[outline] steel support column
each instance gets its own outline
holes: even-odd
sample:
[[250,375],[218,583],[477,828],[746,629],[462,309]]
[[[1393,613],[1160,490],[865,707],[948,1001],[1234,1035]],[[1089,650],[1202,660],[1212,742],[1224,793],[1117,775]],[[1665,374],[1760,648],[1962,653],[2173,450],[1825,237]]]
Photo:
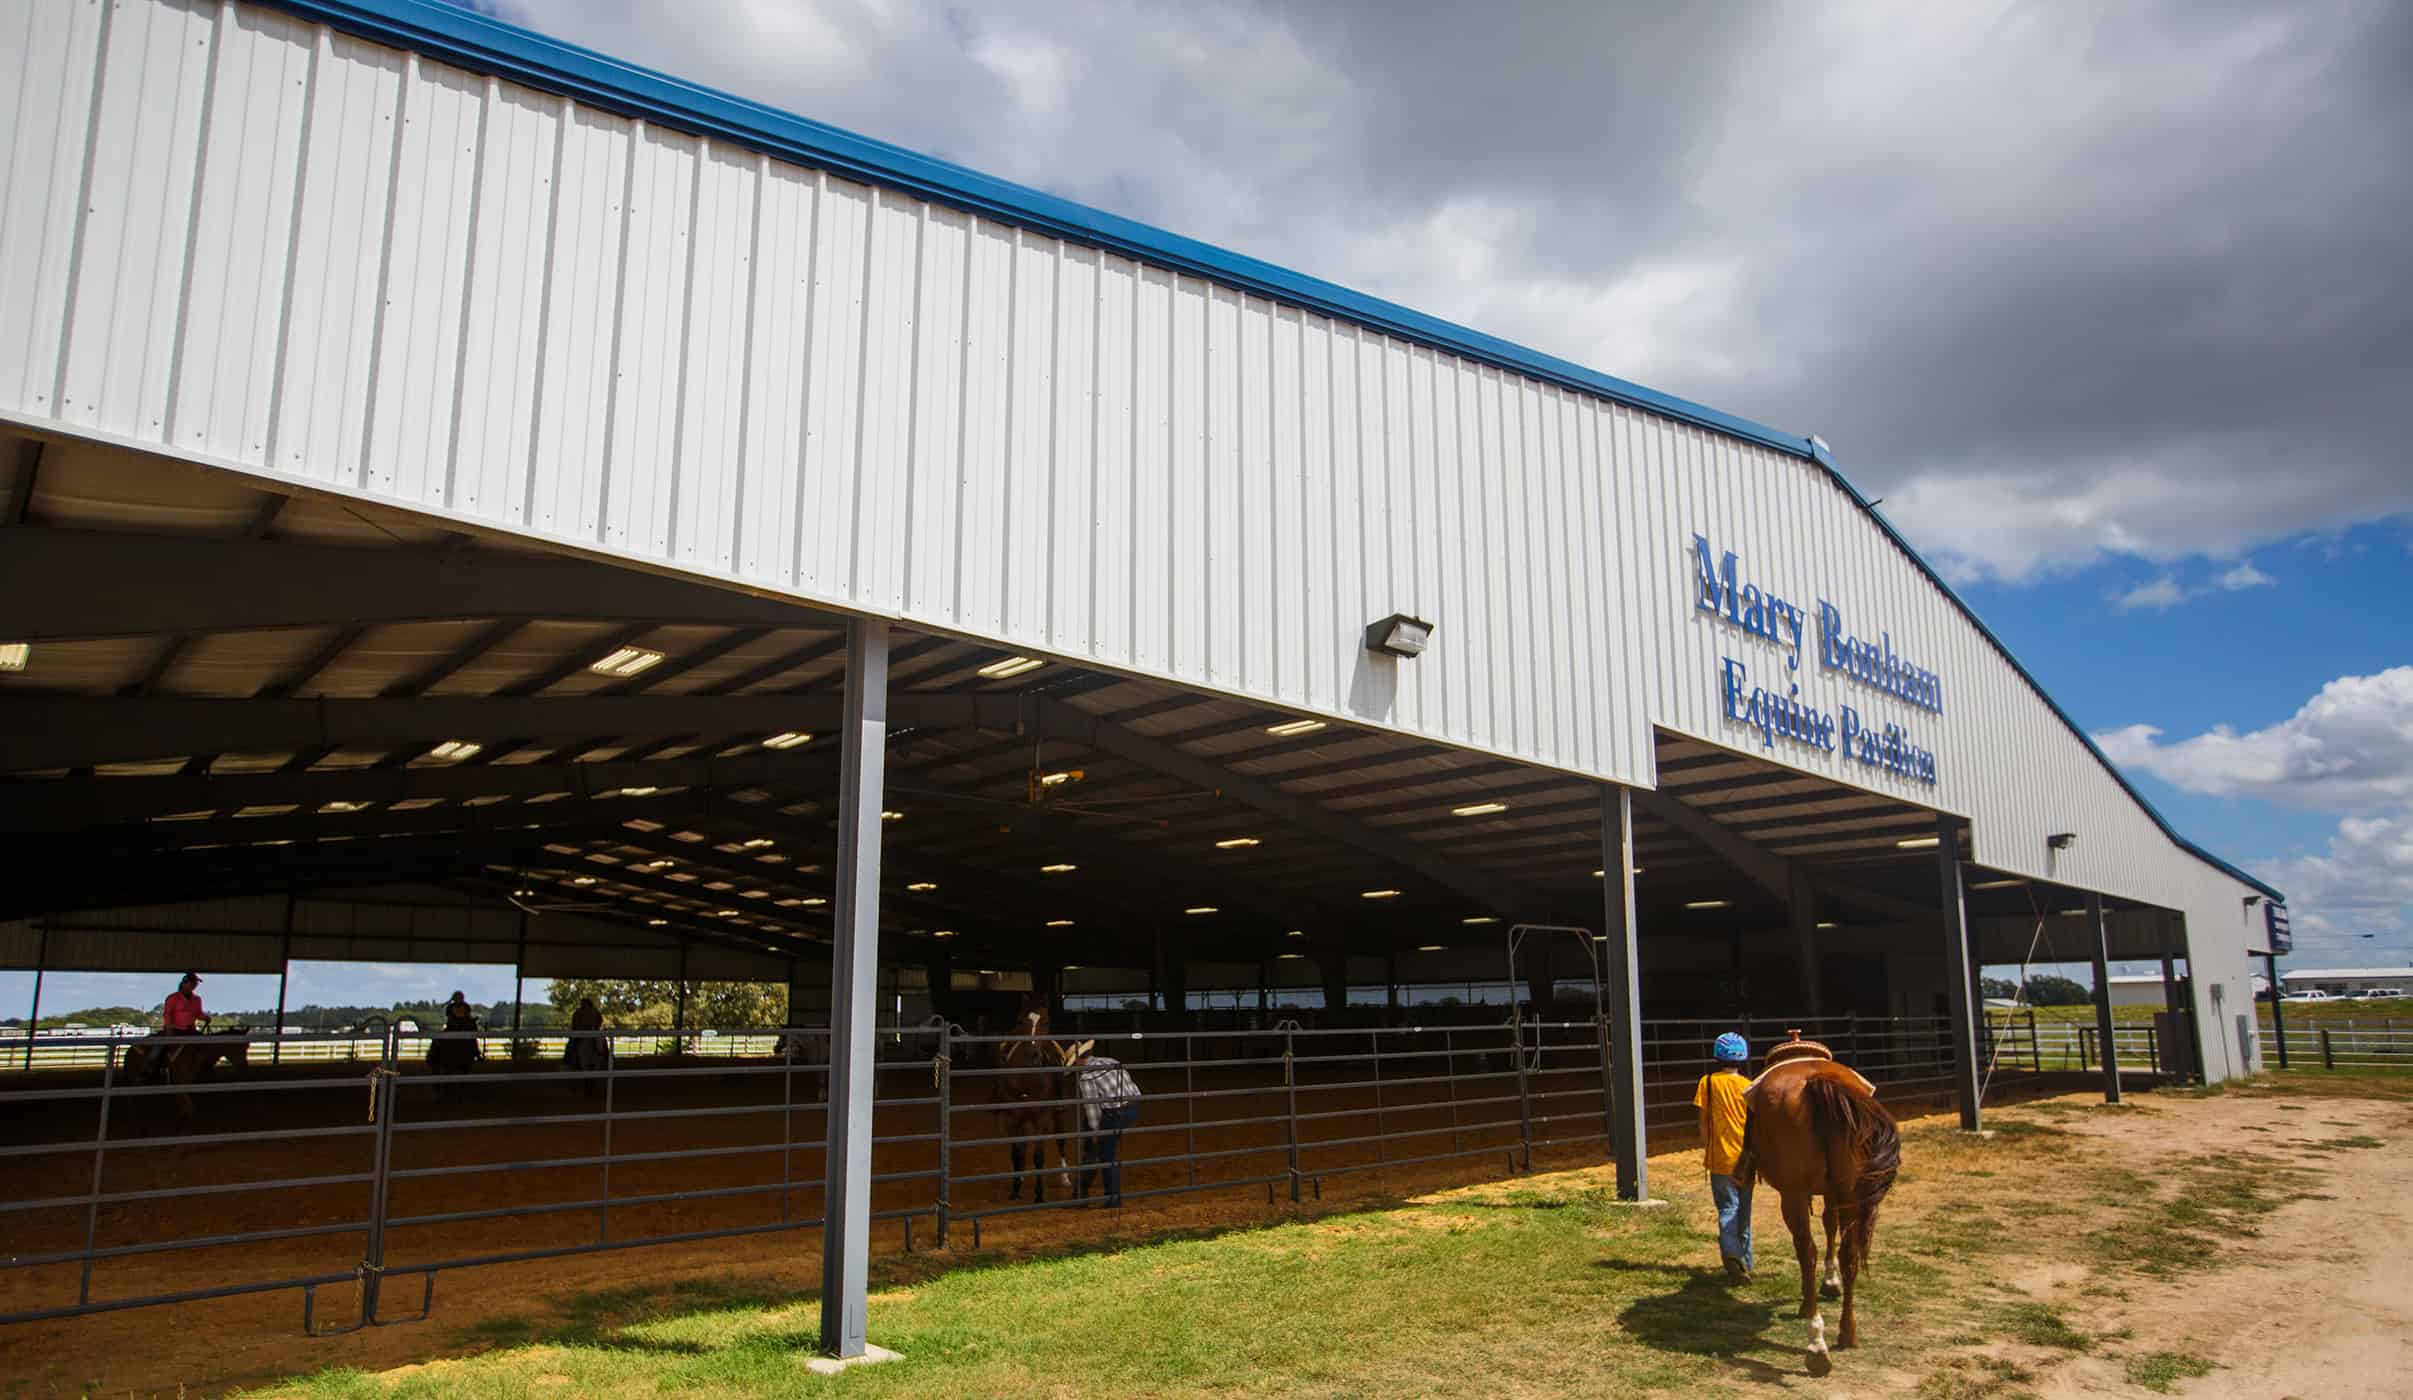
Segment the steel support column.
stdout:
[[1635,894],[1631,790],[1610,784],[1601,789],[1602,866],[1604,870],[1604,1007],[1610,1022],[1607,1035],[1612,1106],[1609,1135],[1619,1199],[1642,1200],[1649,1198],[1641,1054],[1638,958],[1638,923]]
[[1973,1132],[1981,1129],[1981,1084],[1977,1054],[1973,984],[1975,969],[1971,953],[1962,879],[1959,836],[1954,819],[1939,815],[1937,820],[1939,881],[1941,900],[1943,947],[1949,1006],[1949,1024],[1961,1128]]
[[2273,1027],[2276,1036],[2280,1069],[2290,1069],[2278,970],[2276,964],[2276,954],[2265,953],[2266,967],[2271,990],[2271,1004]]
[[281,1063],[281,1051],[286,1012],[290,967],[290,954],[296,902],[294,896],[289,893],[285,902],[280,949],[280,973],[271,1051],[271,1065]]
[[820,1345],[822,1352],[842,1359],[865,1355],[877,984],[879,963],[880,869],[890,636],[886,622],[859,619],[849,623],[846,667],[831,977],[830,1035]]
[[2091,952],[2094,982],[2096,1022],[2104,1079],[2105,1102],[2116,1104],[2122,1102],[2108,966],[2108,932],[2106,912],[2101,894],[2088,892],[2087,909],[2093,933]]
[[37,955],[31,1005],[28,1016],[24,1067],[28,1072],[33,1068],[35,1043],[38,1036],[41,996],[47,953],[48,926],[45,921],[38,933]]
[[1793,862],[1789,871],[1789,909],[1795,941],[1796,953],[1801,965],[1802,991],[1809,1015],[1814,1019],[1823,1016],[1823,982],[1816,929],[1816,897],[1807,868],[1798,862]]

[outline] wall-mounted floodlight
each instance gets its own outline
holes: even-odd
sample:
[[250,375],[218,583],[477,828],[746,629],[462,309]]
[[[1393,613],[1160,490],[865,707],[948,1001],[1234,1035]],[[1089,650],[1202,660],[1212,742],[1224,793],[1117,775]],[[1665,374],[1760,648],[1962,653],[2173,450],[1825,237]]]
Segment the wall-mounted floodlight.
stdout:
[[2064,832],[2047,835],[2047,844],[2050,849],[2057,850],[2065,850],[2074,846],[2078,838],[2075,832]]
[[1403,614],[1394,614],[1368,626],[1365,633],[1365,645],[1368,650],[1401,658],[1415,658],[1428,647],[1435,625]]

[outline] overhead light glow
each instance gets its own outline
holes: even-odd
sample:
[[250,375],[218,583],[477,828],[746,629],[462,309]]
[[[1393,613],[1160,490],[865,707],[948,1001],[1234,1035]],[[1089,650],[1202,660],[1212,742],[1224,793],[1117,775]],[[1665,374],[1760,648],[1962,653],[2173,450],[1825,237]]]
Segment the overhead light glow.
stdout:
[[1302,959],[1306,956],[1301,953],[1291,952],[1276,955],[1278,960],[1293,960]]
[[648,927],[660,927],[665,926],[670,922],[666,919],[657,917],[647,920]]
[[1185,909],[1185,914],[1193,916],[1210,915],[1219,912],[1219,908],[1215,906],[1193,906]]
[[428,757],[441,760],[464,760],[482,751],[482,743],[465,740],[449,740],[438,744],[429,752]]
[[514,898],[528,898],[534,896],[534,890],[527,888],[517,888],[512,893]]
[[1933,848],[1940,845],[1940,838],[1935,835],[1902,839],[1895,842],[1899,849],[1918,849]]
[[1494,801],[1461,806],[1452,809],[1452,815],[1460,817],[1470,817],[1494,814],[1508,810],[1508,804]]
[[740,849],[753,850],[763,849],[776,844],[772,838],[763,837],[748,838],[740,843]]
[[0,643],[0,671],[20,672],[26,669],[30,658],[30,644],[23,642]]
[[660,791],[658,786],[650,785],[624,787],[617,790],[617,795],[625,797],[641,797],[654,795]]
[[994,679],[1004,679],[1016,677],[1041,668],[1045,663],[1040,660],[1018,655],[988,664],[978,669],[978,675]]
[[1972,883],[1969,888],[1973,890],[1989,890],[2019,887],[2027,882],[2016,877]]
[[1293,929],[1288,931],[1286,936],[1292,938],[1300,938],[1306,936],[1304,930]]
[[2073,907],[2056,911],[2060,916],[2069,917],[2084,917],[2089,911],[2083,907]]
[[806,897],[801,903],[806,907],[819,907],[826,906],[828,901],[825,897]]
[[739,911],[733,908],[723,908],[714,911],[714,917],[723,918],[731,918],[736,917]]
[[1055,919],[1046,921],[1045,927],[1058,928],[1074,926],[1075,921],[1068,919]]
[[1816,927],[1820,929],[1833,929],[1839,927],[1838,923],[1834,921],[1818,921]]
[[814,736],[810,733],[797,731],[784,731],[761,740],[761,746],[768,749],[779,750],[791,749],[810,742]]
[[1273,735],[1286,737],[1304,734],[1327,727],[1325,721],[1310,719],[1300,719],[1282,723],[1267,727],[1266,732]]
[[1085,775],[1084,770],[1065,770],[1041,775],[1039,781],[1042,786],[1055,787],[1081,780]]
[[1591,873],[1593,878],[1603,878],[1605,873],[1604,869],[1597,868]]
[[1730,901],[1719,899],[1687,901],[1683,907],[1693,910],[1708,910],[1721,909],[1729,907]]
[[937,886],[934,882],[922,881],[908,883],[906,888],[911,892],[926,892],[936,890]]
[[1398,896],[1403,892],[1397,889],[1386,888],[1362,891],[1361,898],[1372,900],[1378,900],[1392,898]]
[[1057,862],[1040,867],[1042,873],[1054,874],[1069,873],[1079,869],[1076,863]]
[[1447,945],[1420,945],[1417,950],[1421,952],[1438,952],[1447,950]]
[[593,885],[597,883],[596,877],[585,875],[580,875],[572,878],[570,882],[574,885],[584,887]]
[[902,812],[895,810],[883,810],[880,817],[885,821],[902,821],[906,815]]
[[589,669],[595,673],[616,678],[631,678],[664,660],[663,652],[635,646],[623,646],[591,664]]
[[335,800],[323,804],[319,811],[326,814],[337,814],[358,812],[364,810],[369,804],[357,801]]
[[1254,847],[1262,843],[1259,838],[1251,837],[1235,837],[1216,841],[1215,846],[1219,849],[1238,849]]
[[957,936],[956,931],[949,929],[933,930],[931,936],[935,938],[952,938]]
[[1474,916],[1462,919],[1462,924],[1468,926],[1478,926],[1496,924],[1499,920],[1493,916]]

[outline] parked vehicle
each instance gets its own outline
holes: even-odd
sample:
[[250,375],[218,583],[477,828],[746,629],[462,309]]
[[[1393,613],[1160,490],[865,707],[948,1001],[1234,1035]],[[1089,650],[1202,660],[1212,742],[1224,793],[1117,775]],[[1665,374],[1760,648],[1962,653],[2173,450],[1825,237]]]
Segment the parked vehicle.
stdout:
[[2334,1000],[2328,992],[2319,990],[2288,993],[2282,1000],[2289,1003],[2322,1002]]

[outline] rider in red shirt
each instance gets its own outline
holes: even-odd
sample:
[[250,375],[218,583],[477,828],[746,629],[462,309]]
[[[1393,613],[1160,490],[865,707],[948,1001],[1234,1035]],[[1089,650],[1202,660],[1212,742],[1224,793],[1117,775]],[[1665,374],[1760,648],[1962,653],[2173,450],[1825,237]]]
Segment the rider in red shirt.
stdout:
[[195,990],[201,980],[197,974],[188,972],[181,980],[177,991],[166,998],[163,1009],[163,1030],[170,1034],[195,1034],[206,1017],[201,999]]

